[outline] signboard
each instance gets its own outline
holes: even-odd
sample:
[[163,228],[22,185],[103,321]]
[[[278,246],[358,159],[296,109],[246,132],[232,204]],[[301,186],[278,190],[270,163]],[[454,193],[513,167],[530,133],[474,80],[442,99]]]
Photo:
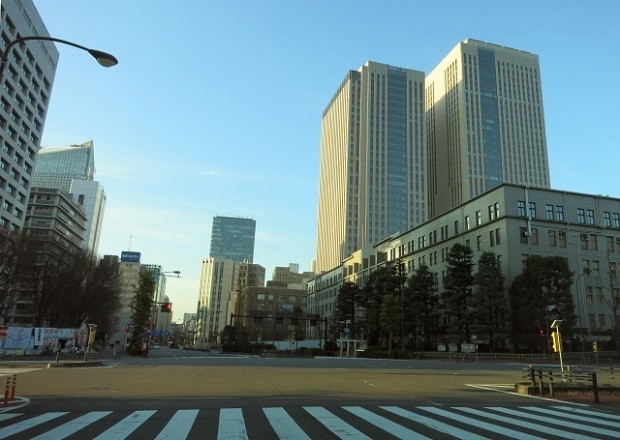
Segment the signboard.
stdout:
[[127,251],[122,251],[121,254],[121,262],[140,262],[141,253],[139,252]]
[[461,344],[461,352],[466,353],[475,353],[477,350],[477,344]]

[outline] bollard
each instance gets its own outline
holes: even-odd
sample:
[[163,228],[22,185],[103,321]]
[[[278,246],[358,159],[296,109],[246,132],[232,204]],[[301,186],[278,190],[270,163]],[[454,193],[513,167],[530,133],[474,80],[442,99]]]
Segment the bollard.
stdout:
[[539,379],[538,383],[539,385],[539,395],[542,396],[543,396],[544,392],[543,381],[543,371],[541,370],[540,369],[538,373]]
[[7,377],[5,392],[4,401],[4,405],[2,406],[7,406],[9,402],[15,398],[16,378],[16,374]]
[[553,371],[549,371],[549,389],[550,397],[553,398],[554,398],[554,394],[553,377]]
[[15,374],[13,375],[12,376],[12,384],[11,388],[10,399],[11,401],[15,399],[16,389],[17,375]]
[[594,403],[599,403],[599,394],[597,377],[597,373],[593,371],[591,374],[592,381],[593,387],[593,391]]

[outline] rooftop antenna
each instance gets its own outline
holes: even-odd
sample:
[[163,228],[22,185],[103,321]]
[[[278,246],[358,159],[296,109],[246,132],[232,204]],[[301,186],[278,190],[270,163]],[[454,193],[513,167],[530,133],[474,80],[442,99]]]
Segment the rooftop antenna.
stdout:
[[129,245],[128,250],[131,250],[132,238],[132,232],[130,232],[129,239]]

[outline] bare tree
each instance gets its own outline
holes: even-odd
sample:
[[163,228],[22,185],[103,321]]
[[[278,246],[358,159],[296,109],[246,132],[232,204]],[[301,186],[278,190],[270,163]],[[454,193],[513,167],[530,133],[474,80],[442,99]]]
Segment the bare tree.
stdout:
[[3,228],[0,231],[0,322],[7,323],[10,312],[13,308],[18,286],[17,271],[17,257],[19,252],[20,242],[20,233]]

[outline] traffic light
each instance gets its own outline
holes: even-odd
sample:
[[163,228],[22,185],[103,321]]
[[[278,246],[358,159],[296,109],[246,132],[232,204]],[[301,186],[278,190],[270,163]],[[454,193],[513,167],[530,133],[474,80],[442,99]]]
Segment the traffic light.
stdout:
[[554,352],[561,352],[561,342],[558,331],[555,331],[551,333],[552,339],[552,347]]
[[172,303],[162,303],[160,311],[163,313],[170,313],[172,310]]

